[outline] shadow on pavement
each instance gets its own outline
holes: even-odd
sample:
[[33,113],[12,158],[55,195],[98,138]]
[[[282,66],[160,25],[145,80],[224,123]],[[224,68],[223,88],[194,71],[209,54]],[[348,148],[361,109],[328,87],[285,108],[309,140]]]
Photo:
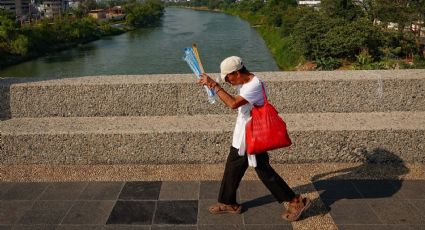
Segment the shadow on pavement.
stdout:
[[[316,175],[311,178],[312,184],[307,184],[291,188],[297,193],[304,193],[319,192],[320,198],[312,200],[312,205],[308,212],[305,213],[302,218],[306,218],[318,215],[323,215],[329,212],[332,204],[340,200],[347,199],[387,198],[392,196],[402,187],[402,181],[399,177],[408,173],[409,169],[404,164],[403,160],[395,154],[382,148],[377,148],[371,151],[364,150],[360,153],[363,164],[358,166]],[[244,210],[272,203],[276,201],[272,195],[267,195],[242,203]]]
[[[406,174],[410,171],[404,164],[403,160],[397,155],[382,148],[378,148],[371,151],[362,150],[361,154],[363,157],[363,164],[359,166],[316,175],[311,178],[314,188],[309,184],[298,186],[292,189],[298,193],[307,193],[314,192],[313,188],[319,193],[320,198],[312,200],[312,205],[308,212],[305,213],[302,218],[306,218],[318,215],[323,215],[329,212],[332,204],[340,200],[347,199],[359,199],[382,198],[388,198],[393,196],[401,187],[403,182],[399,177]],[[323,208],[322,201],[325,206]]]
[[243,209],[242,208],[242,212],[244,212],[251,208],[262,206],[271,203],[276,202],[276,199],[271,195],[264,195],[266,196],[259,197],[252,200],[247,201],[241,204]]

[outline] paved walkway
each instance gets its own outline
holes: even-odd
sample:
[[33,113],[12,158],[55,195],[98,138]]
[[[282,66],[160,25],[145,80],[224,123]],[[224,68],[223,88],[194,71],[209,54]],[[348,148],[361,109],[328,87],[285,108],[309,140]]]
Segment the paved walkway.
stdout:
[[[238,192],[238,198],[245,208],[241,215],[210,215],[207,210],[208,205],[215,203],[219,187],[219,181],[166,181],[160,182],[138,181],[136,182],[80,182],[0,183],[0,230],[11,229],[56,229],[63,230],[76,229],[80,230],[117,229],[235,229],[302,229],[303,220],[297,224],[291,224],[280,219],[282,208],[259,181],[243,181]],[[313,183],[297,186],[295,191],[318,192],[321,197],[313,200],[313,207],[303,216],[304,220],[329,214],[335,224],[335,228],[348,229],[425,229],[425,180],[320,180]],[[320,225],[313,228],[320,229]],[[319,208],[322,204],[325,208]]]

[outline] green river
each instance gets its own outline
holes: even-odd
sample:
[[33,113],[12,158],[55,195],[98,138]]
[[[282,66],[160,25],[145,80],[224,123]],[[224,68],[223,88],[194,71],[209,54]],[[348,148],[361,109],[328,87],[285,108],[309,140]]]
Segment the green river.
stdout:
[[70,77],[104,75],[128,75],[151,74],[191,73],[190,69],[183,60],[183,49],[196,43],[206,72],[219,72],[219,64],[225,57],[234,55],[241,56],[250,71],[277,71],[278,68],[263,40],[257,32],[245,21],[237,17],[222,13],[176,8],[166,8],[161,25],[155,28],[147,29],[140,29],[120,35],[105,38],[70,49],[6,68],[0,71],[0,77]]

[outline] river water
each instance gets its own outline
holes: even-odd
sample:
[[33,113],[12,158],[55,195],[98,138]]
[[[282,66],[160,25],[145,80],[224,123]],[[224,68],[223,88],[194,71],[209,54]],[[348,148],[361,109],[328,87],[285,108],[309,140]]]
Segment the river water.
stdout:
[[149,29],[140,29],[116,36],[107,37],[84,45],[13,66],[0,71],[0,77],[61,77],[130,74],[192,73],[182,58],[184,47],[189,47],[193,43],[197,43],[202,62],[207,73],[219,72],[219,64],[225,57],[235,55],[242,57],[248,69],[252,71],[276,71],[278,68],[260,35],[245,21],[240,18],[221,13],[175,8],[166,8],[161,26]]

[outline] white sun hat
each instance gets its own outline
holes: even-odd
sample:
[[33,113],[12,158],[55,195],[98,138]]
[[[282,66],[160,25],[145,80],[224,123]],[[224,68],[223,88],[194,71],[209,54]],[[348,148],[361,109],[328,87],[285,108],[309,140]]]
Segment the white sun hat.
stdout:
[[243,63],[241,58],[237,56],[230,56],[223,60],[220,65],[220,69],[221,73],[220,72],[221,79],[224,83],[226,75],[235,71],[239,70],[243,67]]

